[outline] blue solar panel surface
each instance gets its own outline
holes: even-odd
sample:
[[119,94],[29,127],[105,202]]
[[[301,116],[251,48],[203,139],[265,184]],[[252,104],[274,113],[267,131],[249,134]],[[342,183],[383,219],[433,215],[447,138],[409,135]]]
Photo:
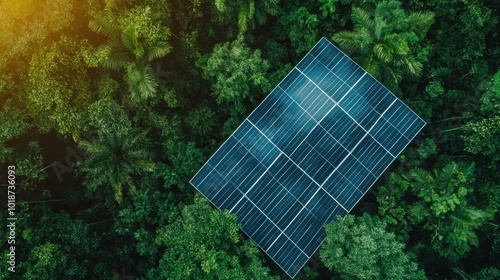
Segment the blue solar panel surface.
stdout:
[[295,276],[315,252],[325,237],[324,225],[338,216],[346,216],[385,170],[424,126],[425,122],[381,84],[326,39],[322,38],[223,144],[189,182],[219,209],[227,209],[237,215],[243,231],[291,277]]

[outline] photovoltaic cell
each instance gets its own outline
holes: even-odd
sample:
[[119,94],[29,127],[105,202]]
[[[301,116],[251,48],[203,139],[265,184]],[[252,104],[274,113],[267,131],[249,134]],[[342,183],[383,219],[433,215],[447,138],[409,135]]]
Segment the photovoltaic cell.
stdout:
[[325,236],[324,225],[338,217],[347,215],[387,168],[425,125],[424,121],[381,84],[326,39],[322,38],[222,145],[189,182],[219,209],[226,209],[236,214],[244,232],[292,278],[296,275],[318,248]]

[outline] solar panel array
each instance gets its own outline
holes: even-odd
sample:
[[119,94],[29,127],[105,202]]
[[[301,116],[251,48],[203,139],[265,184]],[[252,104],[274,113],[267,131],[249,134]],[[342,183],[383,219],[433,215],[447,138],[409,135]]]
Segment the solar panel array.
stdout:
[[199,191],[219,209],[226,209],[236,214],[244,232],[292,278],[296,275],[318,248],[325,236],[324,225],[339,216],[346,216],[378,178],[424,126],[425,122],[381,84],[326,39],[322,38],[223,144],[190,181]]

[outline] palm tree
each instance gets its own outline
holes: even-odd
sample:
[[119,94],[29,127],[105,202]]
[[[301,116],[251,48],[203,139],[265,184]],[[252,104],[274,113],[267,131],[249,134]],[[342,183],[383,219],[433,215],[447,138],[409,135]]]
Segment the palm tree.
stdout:
[[125,69],[124,79],[128,85],[131,98],[136,100],[148,98],[154,96],[157,90],[158,84],[151,65],[151,61],[165,56],[171,51],[171,47],[167,41],[170,35],[170,31],[159,23],[153,21],[150,8],[146,7],[141,9],[135,9],[120,17],[120,20],[114,19],[118,16],[108,13],[96,15],[89,25],[90,29],[97,33],[108,37],[107,41],[100,47],[102,52],[107,55],[103,62],[104,67],[116,70]]
[[468,251],[469,245],[478,246],[478,240],[475,230],[483,224],[488,215],[485,211],[475,209],[468,205],[467,197],[470,192],[467,188],[473,180],[473,165],[467,165],[451,162],[442,168],[431,172],[420,169],[415,169],[411,171],[410,176],[412,179],[411,187],[416,194],[421,200],[412,205],[410,210],[413,217],[417,222],[424,222],[424,228],[431,232],[431,243],[436,252],[445,257],[453,259],[461,257]]
[[[404,25],[399,20],[396,25],[388,21],[380,14],[387,14],[378,11],[389,8],[380,3],[372,13],[358,7],[353,7],[351,15],[354,31],[341,31],[332,36],[332,40],[340,45],[341,48],[347,52],[354,55],[356,60],[360,63],[362,67],[389,87],[394,89],[404,76],[417,76],[421,74],[422,66],[411,53],[411,45],[407,38],[413,37],[422,40],[433,21],[433,14],[429,12],[421,13],[413,13],[407,16],[404,20]],[[400,28],[400,26],[405,26],[405,28]],[[393,9],[396,7],[392,7],[388,9]]]
[[215,0],[216,13],[214,19],[220,23],[226,23],[235,22],[234,16],[236,15],[238,28],[240,33],[243,33],[249,29],[254,29],[256,21],[260,26],[265,23],[267,18],[267,14],[272,15],[276,15],[278,12],[278,6],[279,0],[233,0],[229,1],[225,0]]
[[139,133],[130,128],[124,128],[120,131],[110,132],[99,132],[97,141],[90,142],[85,141],[80,144],[88,155],[80,167],[80,170],[86,173],[84,183],[90,193],[94,192],[97,188],[106,185],[112,188],[116,200],[119,204],[123,198],[123,190],[126,186],[132,194],[135,190],[135,176],[140,176],[144,172],[151,172],[154,168],[154,164],[151,160],[152,155],[149,149],[149,143],[146,138],[144,133]]
[[131,63],[126,66],[126,70],[125,79],[128,86],[131,97],[134,100],[138,100],[153,97],[156,92],[158,85],[157,81],[153,72],[151,65],[143,62],[138,63]]

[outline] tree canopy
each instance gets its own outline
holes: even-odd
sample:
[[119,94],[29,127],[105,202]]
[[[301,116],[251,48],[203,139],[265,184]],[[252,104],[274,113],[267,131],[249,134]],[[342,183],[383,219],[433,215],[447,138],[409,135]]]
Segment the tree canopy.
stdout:
[[341,31],[333,35],[332,39],[340,45],[343,49],[357,57],[362,67],[391,88],[395,88],[404,76],[417,76],[421,74],[423,65],[412,53],[412,49],[418,48],[418,42],[423,40],[428,30],[434,21],[434,14],[429,12],[419,12],[407,13],[401,7],[401,2],[392,0],[379,2],[374,11],[365,10],[361,7],[353,7],[351,17],[354,31]]
[[394,234],[387,232],[385,223],[376,218],[366,215],[356,218],[350,215],[332,222],[326,226],[326,238],[320,249],[320,255],[326,267],[332,270],[340,276],[340,279],[426,279],[425,275],[412,260],[409,254],[403,251],[404,245],[396,240]]
[[[500,151],[500,77],[499,2],[489,0],[409,1],[387,0],[187,0],[183,1],[163,0],[6,0],[0,1],[0,166],[0,185],[8,185],[8,166],[15,166],[16,243],[3,245],[0,279],[251,279],[269,279],[284,276],[284,272],[241,231],[236,215],[216,209],[198,195],[188,181],[242,122],[323,36],[331,41],[388,88],[427,122],[425,127],[385,171],[348,216],[326,225],[326,242],[296,278],[311,279],[497,279],[500,271]],[[17,273],[8,271],[8,253],[15,244]],[[0,211],[0,217],[7,222],[7,211]],[[4,192],[3,203],[14,197]],[[7,238],[11,234],[4,227],[0,232]]]
[[196,197],[193,205],[186,206],[182,211],[181,216],[171,224],[159,230],[156,239],[156,243],[166,248],[163,256],[159,263],[159,267],[149,272],[148,277],[152,279],[276,279],[269,275],[269,269],[262,266],[262,257],[255,244],[248,240],[244,240],[235,216],[227,211],[218,211],[211,208],[207,201],[200,197]]

